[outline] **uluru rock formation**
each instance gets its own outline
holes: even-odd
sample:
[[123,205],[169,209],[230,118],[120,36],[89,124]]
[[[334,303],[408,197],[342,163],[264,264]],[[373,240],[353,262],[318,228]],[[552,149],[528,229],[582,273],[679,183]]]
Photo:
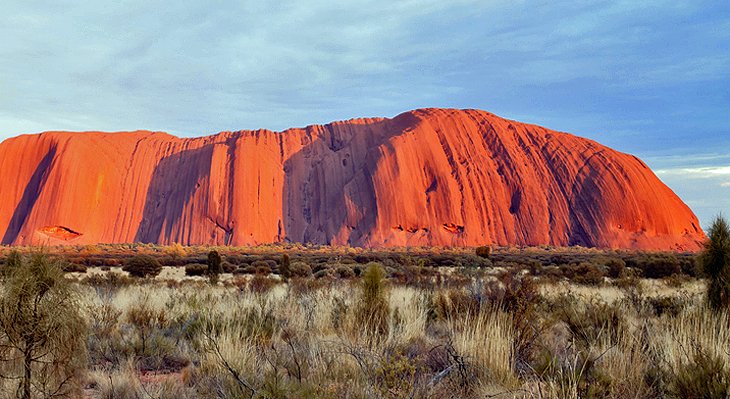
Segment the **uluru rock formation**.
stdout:
[[19,136],[0,143],[0,232],[3,244],[72,244],[136,242],[245,245],[286,241],[361,246],[470,246],[488,243],[499,245],[577,245],[616,248],[696,250],[705,237],[693,212],[639,159],[579,137],[505,119],[480,110],[420,109],[389,119],[356,119],[277,132],[265,130],[226,132],[199,138],[179,138],[160,132],[85,133],[55,132]]

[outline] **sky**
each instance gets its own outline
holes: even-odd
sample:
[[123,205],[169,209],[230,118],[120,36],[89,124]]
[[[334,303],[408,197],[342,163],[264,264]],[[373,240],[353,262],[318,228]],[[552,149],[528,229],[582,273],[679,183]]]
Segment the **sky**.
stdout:
[[391,116],[420,107],[478,108],[509,118],[587,137],[618,150],[639,156],[690,206],[706,229],[716,214],[730,214],[730,0],[614,1],[425,0],[271,1],[26,1],[4,0],[0,10],[0,140],[19,134],[53,130],[162,130],[181,136],[200,136],[227,130],[266,128],[276,130],[356,117]]

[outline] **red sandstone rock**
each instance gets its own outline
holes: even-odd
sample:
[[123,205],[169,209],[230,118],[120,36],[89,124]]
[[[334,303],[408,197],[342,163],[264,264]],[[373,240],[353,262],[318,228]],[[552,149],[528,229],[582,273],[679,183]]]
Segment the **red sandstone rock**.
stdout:
[[373,246],[436,245],[440,246],[507,245],[564,245],[673,250],[696,250],[705,237],[693,212],[637,158],[576,136],[504,119],[479,110],[423,109],[404,113],[392,119],[358,119],[278,132],[264,130],[228,132],[202,138],[182,139],[161,132],[87,133],[49,132],[12,138],[0,143],[0,232],[3,244],[72,244],[138,242],[241,245],[286,241]]

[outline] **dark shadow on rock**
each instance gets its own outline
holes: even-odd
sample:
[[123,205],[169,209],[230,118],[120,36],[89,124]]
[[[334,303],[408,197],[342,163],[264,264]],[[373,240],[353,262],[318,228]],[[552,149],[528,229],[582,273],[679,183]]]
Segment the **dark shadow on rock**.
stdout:
[[[136,242],[150,243],[167,242],[173,240],[187,242],[187,237],[172,237],[173,231],[173,226],[177,225],[184,216],[183,213],[185,205],[191,200],[200,185],[200,181],[210,177],[213,148],[212,144],[197,149],[187,150],[163,158],[155,169],[147,193],[143,212],[143,216],[135,237]],[[193,224],[194,220],[187,220],[186,223]]]
[[2,245],[9,245],[14,243],[33,208],[46,182],[51,165],[57,150],[55,145],[53,145],[39,163],[24,190],[23,195],[15,209],[2,240]]
[[[343,226],[350,230],[347,243],[351,245],[365,245],[375,225],[378,213],[375,189],[373,178],[378,162],[382,155],[382,146],[389,147],[388,139],[407,132],[408,127],[414,126],[419,120],[413,113],[406,113],[393,118],[360,125],[325,125],[319,137],[288,158],[284,164],[285,179],[283,189],[282,206],[286,236],[280,237],[283,241],[322,244],[330,244]],[[355,225],[347,225],[348,207],[354,207],[362,217]],[[311,137],[311,131],[302,138]],[[340,173],[342,178],[332,179]],[[330,168],[341,169],[335,171]]]

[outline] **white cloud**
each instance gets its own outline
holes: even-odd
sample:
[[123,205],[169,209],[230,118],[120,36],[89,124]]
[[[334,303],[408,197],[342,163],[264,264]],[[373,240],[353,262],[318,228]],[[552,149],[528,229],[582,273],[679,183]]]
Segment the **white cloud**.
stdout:
[[730,176],[730,166],[706,166],[702,167],[681,168],[665,169],[656,170],[656,174],[661,175],[670,175],[683,176],[689,178],[714,178]]

